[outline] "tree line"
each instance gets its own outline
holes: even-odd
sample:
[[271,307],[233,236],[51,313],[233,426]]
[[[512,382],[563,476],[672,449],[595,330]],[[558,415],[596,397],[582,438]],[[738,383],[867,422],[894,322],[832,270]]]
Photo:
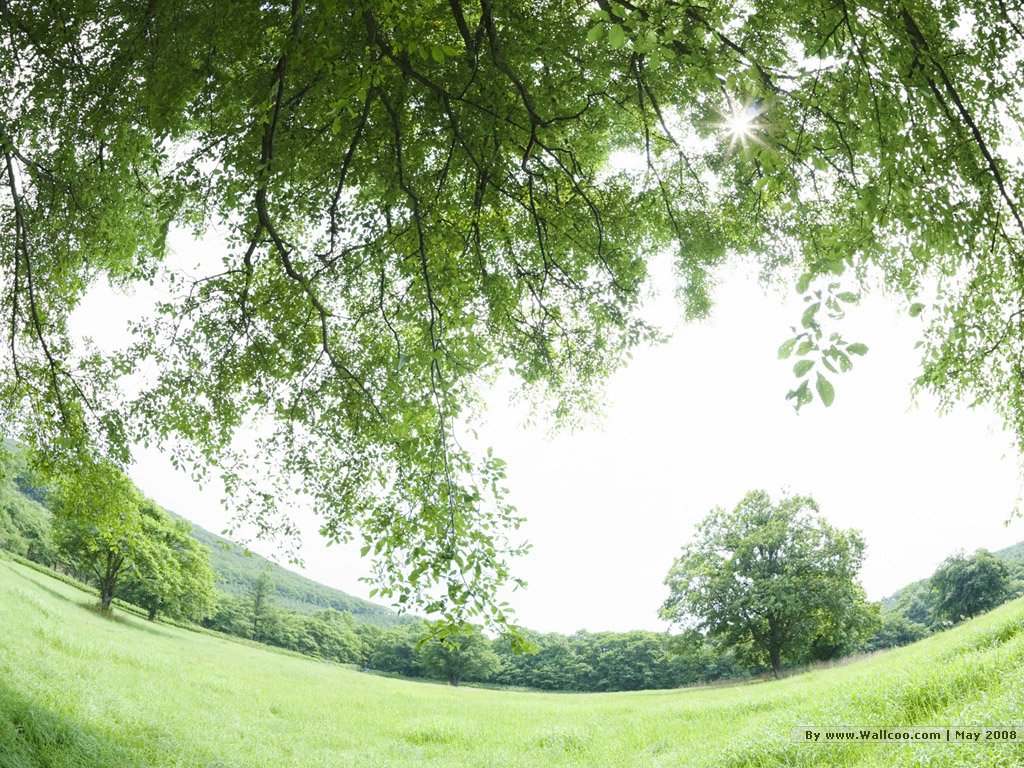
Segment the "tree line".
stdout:
[[670,688],[750,674],[750,669],[741,664],[735,655],[693,632],[674,636],[664,632],[643,631],[560,634],[524,632],[533,652],[520,654],[507,637],[489,638],[476,627],[464,626],[441,642],[428,623],[423,621],[387,628],[356,621],[350,613],[327,609],[308,615],[278,607],[269,573],[252,585],[248,596],[221,596],[214,614],[202,623],[208,628],[271,645],[389,675],[445,681],[453,685],[467,682],[559,691],[608,691]]

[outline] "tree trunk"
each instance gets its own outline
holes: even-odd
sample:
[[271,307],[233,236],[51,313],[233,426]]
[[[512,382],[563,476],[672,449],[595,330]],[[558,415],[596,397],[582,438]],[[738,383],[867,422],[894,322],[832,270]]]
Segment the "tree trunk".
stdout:
[[155,621],[158,609],[155,605],[151,605],[148,610],[148,621]]
[[123,558],[108,550],[106,554],[106,562],[104,572],[100,580],[101,609],[105,611],[110,611],[117,579],[123,562]]
[[113,597],[113,584],[109,579],[104,579],[100,585],[101,608],[105,611],[110,611]]
[[776,617],[770,616],[768,620],[768,636],[769,658],[774,678],[779,680],[781,669],[781,657],[782,635]]

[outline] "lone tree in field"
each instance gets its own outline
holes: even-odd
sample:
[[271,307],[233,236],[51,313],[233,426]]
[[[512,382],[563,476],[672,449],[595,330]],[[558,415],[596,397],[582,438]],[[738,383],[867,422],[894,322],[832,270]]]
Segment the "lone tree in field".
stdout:
[[662,616],[676,623],[697,628],[724,641],[749,662],[769,665],[777,677],[784,664],[802,662],[812,657],[814,646],[844,637],[848,648],[874,630],[866,617],[865,593],[855,580],[863,559],[864,545],[858,532],[836,530],[819,516],[817,504],[809,497],[796,496],[774,503],[763,490],[748,493],[732,511],[717,507],[699,524],[696,538],[686,546],[665,579],[671,594],[662,607]]
[[961,552],[946,559],[930,578],[930,586],[936,594],[936,612],[947,619],[956,622],[976,616],[1001,604],[1007,597],[1009,582],[1009,572],[1005,564],[986,550],[980,549],[968,558]]
[[[85,455],[128,465],[133,443],[162,444],[198,473],[220,473],[238,513],[264,529],[293,530],[272,508],[298,484],[321,515],[327,538],[363,537],[382,596],[455,623],[471,618],[506,619],[498,595],[510,574],[519,519],[505,497],[501,461],[464,450],[453,425],[472,420],[482,387],[509,370],[564,419],[599,401],[601,383],[653,334],[639,311],[654,254],[672,252],[687,315],[707,314],[716,272],[735,256],[803,293],[808,304],[779,354],[796,358],[793,404],[834,400],[834,378],[868,350],[832,327],[869,281],[880,280],[924,326],[920,386],[943,399],[990,402],[1024,440],[1024,395],[1019,385],[1020,287],[1024,282],[1024,173],[1016,145],[1024,107],[1024,10],[1004,1],[827,3],[813,1],[453,0],[449,2],[154,0],[6,0],[0,4],[0,93],[7,95],[0,131],[0,407],[7,433],[30,444],[34,462],[55,474],[74,471]],[[156,281],[166,299],[135,327],[133,343],[110,355],[81,343],[70,319],[89,289],[109,282],[128,287]],[[170,232],[224,234],[212,264],[187,277],[164,264]],[[257,420],[269,433],[249,451],[232,440]],[[932,280],[939,283],[927,308],[917,297]]]

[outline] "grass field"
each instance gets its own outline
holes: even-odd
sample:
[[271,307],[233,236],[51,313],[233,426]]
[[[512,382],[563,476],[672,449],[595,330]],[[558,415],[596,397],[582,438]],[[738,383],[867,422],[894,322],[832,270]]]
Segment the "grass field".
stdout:
[[843,667],[823,669],[779,681],[718,688],[618,694],[547,694],[460,688],[388,679],[120,614],[112,620],[89,609],[94,598],[71,586],[0,556],[0,768],[129,768],[177,766],[192,768],[435,766],[751,766],[1010,766],[1024,763],[1024,744],[873,744],[815,745],[791,743],[791,728],[797,725],[867,725],[1022,724],[1024,710],[1024,602],[1011,603],[974,622],[908,647]]

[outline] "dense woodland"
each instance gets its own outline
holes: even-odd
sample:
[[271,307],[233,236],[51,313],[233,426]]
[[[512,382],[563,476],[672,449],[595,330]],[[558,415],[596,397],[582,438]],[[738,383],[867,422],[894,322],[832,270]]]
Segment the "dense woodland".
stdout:
[[[161,512],[174,530],[186,526],[211,570],[216,592],[205,598],[166,603],[159,615],[194,623],[231,635],[384,674],[441,680],[454,684],[468,682],[562,691],[606,691],[668,688],[764,673],[767,667],[752,663],[733,647],[692,630],[674,634],[646,631],[561,634],[523,633],[536,652],[520,654],[508,638],[487,639],[478,629],[466,627],[442,644],[432,637],[429,624],[320,585],[237,547],[228,547],[224,539]],[[953,555],[930,578],[913,583],[881,603],[870,605],[874,622],[870,636],[842,649],[817,649],[799,659],[803,664],[910,643],[1024,592],[1024,542],[995,554]],[[41,503],[47,499],[46,491],[32,486],[11,462],[0,480],[0,548],[96,585],[96,575],[77,569],[54,540],[55,514]],[[968,581],[976,586],[985,575],[990,581],[980,596],[944,592],[936,585],[943,572],[971,567]],[[136,567],[125,575],[118,597],[154,614]],[[959,608],[948,604],[952,598],[968,600]]]

